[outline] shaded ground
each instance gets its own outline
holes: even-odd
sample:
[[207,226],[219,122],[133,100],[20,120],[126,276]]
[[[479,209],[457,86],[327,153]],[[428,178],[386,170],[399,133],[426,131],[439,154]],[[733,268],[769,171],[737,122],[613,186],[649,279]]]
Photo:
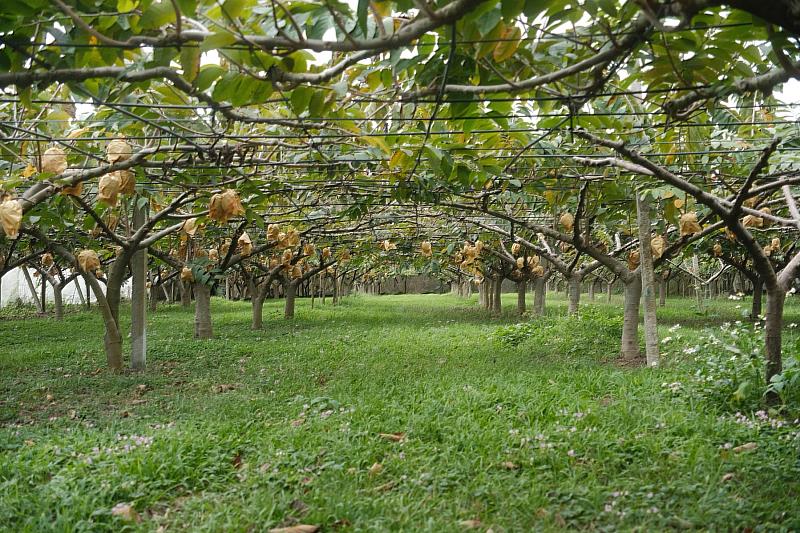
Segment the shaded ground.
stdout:
[[[508,347],[493,338],[498,326],[519,321],[509,306],[503,318],[489,318],[475,303],[450,296],[351,297],[338,309],[300,301],[294,322],[282,321],[280,302],[267,302],[264,331],[249,331],[249,305],[214,300],[215,340],[193,341],[191,314],[177,307],[164,308],[151,317],[149,369],[145,374],[108,375],[102,368],[102,323],[94,313],[70,313],[63,323],[39,318],[0,321],[0,447],[0,527],[10,531],[142,529],[248,531],[298,523],[320,524],[324,531],[459,531],[471,526],[481,531],[561,530],[566,527],[597,530],[732,529],[800,529],[798,444],[792,433],[739,423],[722,413],[669,393],[662,384],[682,381],[693,371],[684,362],[659,369],[630,369],[611,364],[618,348],[614,326],[619,307],[596,303],[601,319],[588,328],[579,319],[555,319],[551,337]],[[748,302],[716,302],[706,314],[696,314],[690,301],[671,300],[660,312],[665,329],[678,321],[687,328],[739,319]],[[113,517],[110,509],[121,503],[133,504],[140,522]],[[733,454],[728,448],[753,442],[756,448]],[[551,315],[563,312],[563,301],[552,297]],[[787,320],[797,319],[797,307],[790,301]]]

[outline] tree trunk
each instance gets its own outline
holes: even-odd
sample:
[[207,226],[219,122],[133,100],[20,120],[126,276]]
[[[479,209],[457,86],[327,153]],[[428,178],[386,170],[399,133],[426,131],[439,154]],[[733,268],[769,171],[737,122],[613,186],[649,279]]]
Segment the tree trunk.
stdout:
[[[87,309],[91,309],[91,299],[90,284],[86,279],[85,282],[85,289],[86,299],[85,303]],[[76,280],[77,284],[78,280]]]
[[494,292],[492,299],[492,313],[499,315],[502,313],[502,301],[501,297],[502,293],[502,286],[503,278],[499,275],[495,280]]
[[520,315],[524,314],[526,311],[526,296],[527,284],[525,280],[517,282],[517,310]]
[[542,316],[545,311],[545,304],[547,284],[545,277],[537,277],[534,283],[534,313],[538,316]]
[[624,359],[635,359],[640,356],[638,334],[639,314],[639,310],[642,288],[641,277],[635,276],[627,282],[623,280],[624,288],[624,306],[623,329],[621,343],[621,354]]
[[577,314],[579,306],[580,297],[581,281],[579,277],[575,275],[571,275],[568,280],[567,286],[568,290],[568,314],[573,315]]
[[756,319],[761,316],[762,310],[762,305],[763,283],[762,279],[759,277],[753,281],[753,290],[751,310],[751,319]]
[[46,313],[47,305],[46,298],[47,300],[47,283],[44,275],[40,275],[41,285],[41,295],[40,299],[41,305],[41,311],[43,314]]
[[338,282],[338,274],[334,274],[332,278],[332,305],[335,306],[339,303],[339,290],[340,286]]
[[607,283],[606,289],[607,303],[611,303],[612,299],[613,287],[613,280]]
[[86,301],[85,302],[83,291],[81,288],[80,281],[80,277],[76,277],[73,282],[79,299],[79,300],[82,305],[85,305]]
[[295,306],[296,294],[297,285],[293,281],[286,284],[285,312],[285,319],[294,319]]
[[179,286],[181,293],[181,304],[183,308],[189,308],[191,304],[191,286],[189,282],[181,281]]
[[63,297],[63,290],[61,286],[57,284],[54,284],[53,287],[54,307],[56,320],[62,320],[64,316]]
[[209,339],[213,337],[213,330],[212,325],[210,304],[211,300],[211,291],[209,286],[201,283],[194,283],[195,301],[195,330],[194,337],[198,339]]
[[702,290],[703,288],[700,283],[700,275],[699,258],[697,254],[694,254],[692,258],[692,268],[694,276],[695,276],[694,283],[698,308],[701,312],[703,309],[703,294]]
[[123,365],[122,338],[118,328],[118,323],[111,317],[104,317],[104,321],[106,332],[104,339],[104,347],[107,358],[107,364],[112,371],[117,372],[121,370]]
[[659,290],[659,307],[665,307],[666,303],[666,297],[668,280],[663,277],[660,277]]
[[[131,368],[135,370],[144,370],[146,366],[147,340],[146,329],[147,295],[147,249],[143,248],[133,253],[130,262],[132,276],[131,307]],[[134,200],[135,205],[133,215],[133,227],[137,229],[144,225],[146,220],[146,206],[138,207],[138,201]]]
[[[157,310],[159,285],[157,284],[155,279],[151,280],[151,285],[149,290],[148,311],[154,312]],[[163,289],[164,285],[159,286]]]
[[113,323],[113,329],[110,323],[106,322],[106,345],[108,353],[109,365],[117,371],[117,350],[119,358],[118,364],[120,371],[122,366],[122,335],[119,320],[119,310],[121,299],[121,290],[124,279],[124,275],[129,263],[130,258],[123,255],[115,259],[109,270],[105,288],[105,294],[102,303],[97,293],[98,289],[102,293],[100,283],[92,274],[88,274],[87,278],[91,277],[98,304],[103,312],[107,309]]
[[782,369],[782,340],[783,314],[785,299],[785,292],[779,288],[767,289],[767,297],[765,331],[766,375],[766,382],[770,383],[771,378],[776,375],[781,373]]
[[596,279],[591,279],[588,285],[588,294],[590,301],[594,301],[595,297],[595,287]]
[[[107,286],[105,295],[102,286],[99,281],[95,278],[93,273],[82,273],[88,289],[90,287],[94,294],[104,322],[105,331],[104,338],[104,347],[107,358],[107,363],[110,370],[116,372],[122,370],[122,337],[118,321],[118,307],[115,309],[107,297],[109,286]],[[88,291],[87,293],[87,302],[90,300]]]
[[271,283],[271,278],[269,278],[264,283],[259,290],[255,291],[252,300],[252,318],[251,329],[255,330],[259,330],[263,328],[263,305],[269,290]]
[[651,242],[651,220],[650,213],[651,205],[648,197],[637,194],[637,216],[641,262],[640,267],[642,282],[644,305],[644,322],[646,361],[648,366],[657,366],[659,362],[659,343],[657,327],[657,318],[656,311],[657,307],[655,289],[655,274],[653,268],[653,260]]

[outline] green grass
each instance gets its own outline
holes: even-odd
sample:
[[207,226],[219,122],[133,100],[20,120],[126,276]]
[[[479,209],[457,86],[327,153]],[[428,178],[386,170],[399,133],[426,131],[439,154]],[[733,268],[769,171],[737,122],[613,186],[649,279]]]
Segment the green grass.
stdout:
[[[722,410],[670,392],[663,384],[686,381],[694,369],[681,360],[657,369],[627,368],[614,364],[618,340],[596,320],[591,327],[573,318],[554,318],[565,310],[563,298],[549,297],[551,337],[508,347],[495,339],[498,327],[518,322],[509,294],[505,316],[492,319],[472,300],[430,295],[350,298],[337,308],[299,301],[295,321],[282,320],[280,302],[267,302],[264,331],[250,331],[248,304],[213,300],[215,340],[193,341],[191,313],[178,307],[163,307],[150,317],[148,372],[110,375],[103,370],[102,325],[96,313],[72,312],[61,322],[40,318],[0,320],[0,528],[10,531],[140,530],[257,531],[295,523],[320,524],[324,531],[462,531],[466,520],[480,520],[479,531],[616,530],[654,531],[690,528],[706,530],[800,530],[800,471],[797,430],[737,422]],[[694,313],[691,301],[674,299],[660,311],[663,331],[679,321],[687,334],[739,318],[747,302],[716,301],[705,314]],[[128,523],[110,513],[117,503],[132,503],[142,520]],[[608,306],[603,295],[595,304],[602,316],[619,314],[619,300]],[[725,448],[755,441],[755,450],[735,453]],[[798,320],[800,308],[789,301],[786,321]],[[380,437],[380,433],[405,433],[401,443]]]

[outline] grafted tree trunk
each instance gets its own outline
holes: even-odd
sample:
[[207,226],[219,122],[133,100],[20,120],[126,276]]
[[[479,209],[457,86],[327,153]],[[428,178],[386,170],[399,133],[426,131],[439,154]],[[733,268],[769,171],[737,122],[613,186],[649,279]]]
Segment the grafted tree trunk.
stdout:
[[573,274],[569,277],[567,286],[568,288],[568,314],[571,315],[577,314],[580,300],[581,281],[578,276]]
[[213,337],[213,332],[210,307],[211,299],[211,290],[209,286],[201,283],[194,283],[195,301],[195,331],[194,336],[198,339],[209,339]]
[[760,277],[756,277],[753,282],[753,294],[752,298],[751,311],[750,315],[752,319],[756,319],[757,317],[761,316],[762,310],[763,280]]
[[517,310],[519,314],[524,314],[526,311],[526,298],[527,282],[525,280],[517,282]]
[[293,282],[286,283],[285,308],[285,319],[293,319],[295,311],[295,306],[297,285]]
[[639,313],[639,308],[642,289],[641,277],[634,276],[628,281],[623,280],[624,288],[623,329],[621,343],[621,354],[624,359],[635,359],[640,356],[638,335]]

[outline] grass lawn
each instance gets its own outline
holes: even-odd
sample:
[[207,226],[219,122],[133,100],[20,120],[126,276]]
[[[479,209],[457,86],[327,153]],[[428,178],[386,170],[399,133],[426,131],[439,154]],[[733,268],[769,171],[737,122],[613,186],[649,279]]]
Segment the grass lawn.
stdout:
[[[511,345],[496,340],[497,329],[521,320],[513,314],[514,295],[506,295],[506,316],[491,319],[475,302],[448,295],[351,297],[337,308],[299,301],[295,321],[283,321],[281,302],[266,302],[264,331],[250,331],[248,303],[213,300],[214,341],[193,341],[191,312],[167,306],[150,316],[148,372],[111,376],[103,370],[102,325],[97,313],[71,312],[63,322],[40,318],[0,320],[0,528],[9,531],[118,531],[123,530],[262,531],[298,523],[320,525],[323,531],[542,531],[567,529],[656,531],[691,528],[706,530],[800,530],[800,441],[796,426],[775,428],[757,417],[737,418],[726,409],[673,392],[665,383],[685,383],[695,371],[688,358],[671,360],[659,369],[621,367],[614,362],[618,343],[616,325],[622,302],[595,304],[600,321],[563,318],[564,300],[549,294],[546,335]],[[674,299],[662,310],[662,338],[677,321],[688,340],[708,327],[739,319],[748,302],[717,301],[705,315],[693,312],[693,301]],[[140,520],[129,520],[111,513],[117,504],[132,504]],[[786,320],[800,322],[800,306],[790,300]]]

